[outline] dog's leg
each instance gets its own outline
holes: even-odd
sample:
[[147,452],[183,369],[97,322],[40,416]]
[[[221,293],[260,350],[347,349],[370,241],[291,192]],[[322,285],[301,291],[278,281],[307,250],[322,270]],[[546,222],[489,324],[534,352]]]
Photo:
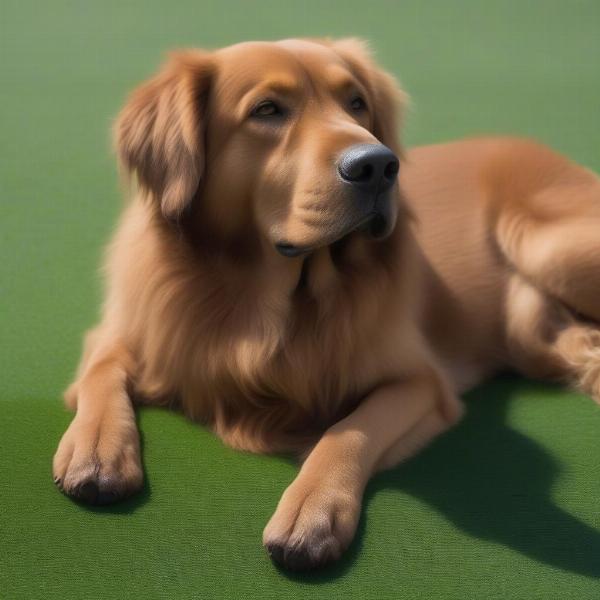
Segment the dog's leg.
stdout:
[[133,360],[126,348],[119,343],[99,339],[96,332],[93,349],[86,348],[83,365],[78,380],[67,392],[67,403],[76,404],[76,415],[61,440],[53,461],[53,473],[56,484],[67,494],[79,500],[94,504],[110,503],[136,491],[142,486],[143,476],[141,464],[139,437],[133,407],[126,388],[133,366]]
[[518,203],[508,203],[503,207],[497,220],[495,233],[498,244],[507,259],[521,276],[544,293],[560,300],[573,310],[600,323],[600,179],[594,174],[565,161],[563,177],[558,182],[521,199]]
[[353,413],[330,428],[321,439],[306,460],[297,477],[284,493],[273,516],[264,531],[263,541],[272,559],[292,570],[301,570],[319,567],[338,558],[353,538],[359,518],[363,491],[372,474],[379,469],[391,467],[414,452],[450,426],[461,416],[461,402],[449,391],[439,375],[429,372],[398,383],[379,388],[369,395]]
[[600,326],[579,319],[554,298],[549,296],[517,274],[513,274],[508,290],[506,311],[507,317],[507,339],[511,353],[511,364],[523,374],[537,378],[560,379],[589,394],[600,404]]
[[566,380],[590,394],[599,402],[600,394],[600,179],[593,173],[562,159],[546,177],[551,183],[519,198],[518,202],[509,199],[501,208],[496,221],[495,234],[498,245],[515,271],[510,280],[507,298],[507,338],[514,366],[527,375]]

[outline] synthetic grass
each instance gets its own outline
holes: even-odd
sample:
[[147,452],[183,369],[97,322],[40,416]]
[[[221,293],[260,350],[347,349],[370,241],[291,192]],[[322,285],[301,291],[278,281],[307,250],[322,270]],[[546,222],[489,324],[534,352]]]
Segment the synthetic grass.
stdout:
[[330,571],[310,576],[289,576],[272,567],[260,545],[261,530],[297,468],[286,460],[233,453],[206,431],[173,414],[157,410],[140,410],[147,484],[142,494],[114,508],[90,509],[72,503],[54,489],[50,474],[51,455],[70,417],[58,399],[76,364],[82,332],[94,322],[101,297],[96,271],[102,248],[120,209],[120,195],[108,141],[108,128],[128,89],[154,70],[166,49],[191,45],[213,47],[247,39],[269,39],[305,35],[359,35],[370,39],[382,63],[399,76],[414,99],[405,139],[412,145],[483,132],[521,133],[540,139],[600,172],[600,4],[596,1],[510,1],[304,2],[300,3],[227,1],[117,3],[19,2],[4,0],[0,8],[0,382],[0,598],[340,598],[600,598],[600,409],[585,397],[514,378],[502,379],[472,392],[466,422],[407,465],[376,478],[369,489],[357,540],[344,561]]

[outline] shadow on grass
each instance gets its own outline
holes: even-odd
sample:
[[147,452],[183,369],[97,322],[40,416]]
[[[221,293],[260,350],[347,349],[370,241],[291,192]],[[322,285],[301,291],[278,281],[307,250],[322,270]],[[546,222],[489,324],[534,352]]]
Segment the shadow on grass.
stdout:
[[[364,507],[381,489],[395,489],[425,502],[461,530],[473,537],[501,544],[535,560],[562,570],[600,579],[600,532],[563,510],[552,501],[551,488],[561,467],[546,450],[531,439],[506,424],[506,413],[515,390],[522,385],[522,380],[507,376],[472,392],[467,400],[467,414],[462,423],[404,465],[375,477],[366,489]],[[296,574],[280,570],[288,579],[315,584],[336,580],[350,570],[362,550],[367,523],[364,508],[354,542],[340,561],[324,570],[309,574]],[[87,510],[97,513],[130,514],[148,502],[151,496],[151,488],[146,478],[143,490],[123,502],[106,506],[85,506]],[[143,435],[140,440],[143,454],[144,442]]]
[[[600,532],[566,512],[552,501],[551,488],[559,469],[558,463],[537,443],[507,425],[505,419],[507,409],[518,382],[516,378],[507,376],[470,394],[467,400],[467,416],[459,427],[443,436],[427,449],[404,465],[376,477],[368,487],[365,496],[365,506],[380,489],[397,489],[426,503],[463,531],[474,537],[498,543],[540,562],[562,570],[600,579]],[[318,583],[336,579],[351,567],[362,548],[365,528],[365,510],[355,539],[349,551],[340,563],[324,571],[302,576],[285,575],[306,583]]]

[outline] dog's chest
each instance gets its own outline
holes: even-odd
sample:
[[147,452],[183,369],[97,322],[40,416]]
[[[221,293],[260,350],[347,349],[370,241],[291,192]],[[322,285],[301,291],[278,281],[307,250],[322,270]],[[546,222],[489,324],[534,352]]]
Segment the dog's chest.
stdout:
[[[293,450],[311,443],[313,437],[352,411],[376,383],[380,375],[376,367],[378,351],[373,341],[366,341],[364,333],[352,319],[340,309],[337,314],[323,321],[307,311],[285,328],[268,329],[265,325],[259,328],[264,336],[241,331],[229,343],[230,352],[221,354],[222,362],[212,381],[205,381],[205,387],[217,391],[212,400],[214,425],[217,432],[226,442],[237,447],[253,450]],[[364,348],[369,348],[369,355],[365,356]]]

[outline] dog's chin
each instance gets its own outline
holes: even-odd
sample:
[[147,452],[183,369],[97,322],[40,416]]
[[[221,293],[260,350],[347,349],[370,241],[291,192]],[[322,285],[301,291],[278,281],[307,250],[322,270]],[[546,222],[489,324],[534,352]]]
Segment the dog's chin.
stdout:
[[306,255],[319,248],[339,242],[351,234],[358,232],[373,240],[382,240],[389,236],[393,230],[394,224],[392,217],[379,212],[373,212],[349,226],[345,227],[339,232],[335,234],[326,236],[321,240],[315,243],[309,244],[295,244],[285,240],[280,241],[275,243],[276,250],[282,255],[289,258],[293,258]]

